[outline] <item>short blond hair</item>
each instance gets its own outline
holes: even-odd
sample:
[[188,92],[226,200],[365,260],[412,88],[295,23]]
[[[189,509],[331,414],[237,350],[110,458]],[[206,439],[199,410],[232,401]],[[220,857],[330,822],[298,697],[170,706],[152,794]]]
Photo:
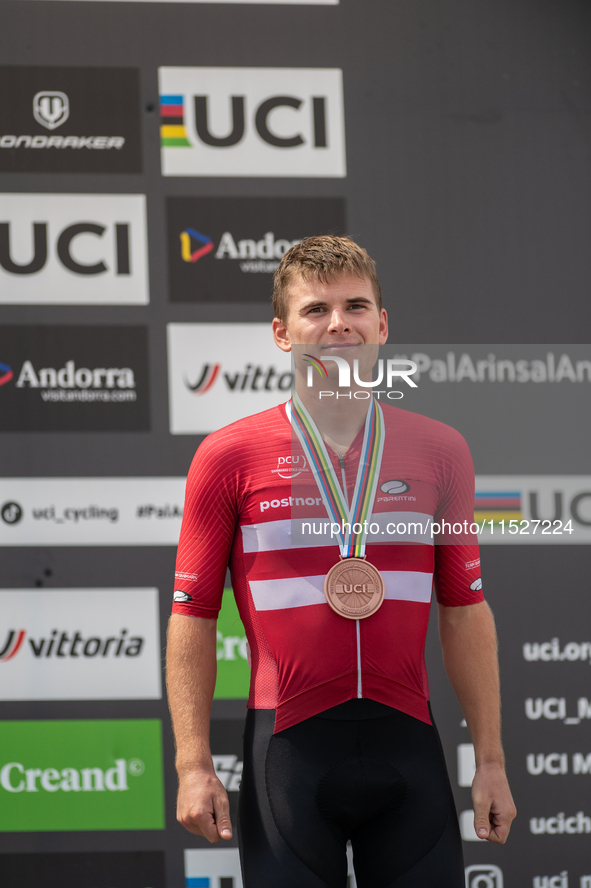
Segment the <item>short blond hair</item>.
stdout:
[[288,315],[289,289],[295,278],[299,277],[306,281],[315,280],[327,284],[340,274],[351,274],[361,279],[367,279],[371,283],[378,311],[382,310],[382,295],[374,261],[365,250],[347,236],[322,235],[306,238],[289,249],[284,255],[274,275],[274,283],[272,300],[275,317],[285,323]]

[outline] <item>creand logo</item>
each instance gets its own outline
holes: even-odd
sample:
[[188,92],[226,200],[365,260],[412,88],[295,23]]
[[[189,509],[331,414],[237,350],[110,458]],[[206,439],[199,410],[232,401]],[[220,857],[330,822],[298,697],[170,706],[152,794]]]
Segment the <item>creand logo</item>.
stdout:
[[[299,240],[276,239],[274,233],[270,231],[265,233],[261,239],[236,239],[230,231],[226,231],[222,234],[213,257],[216,260],[238,260],[240,269],[243,273],[271,273],[275,271],[283,255],[293,246],[300,242]],[[193,228],[188,228],[180,233],[181,249],[181,257],[184,262],[195,263],[203,257],[215,250],[215,245],[212,239]],[[197,249],[193,249],[194,242],[198,244]]]
[[292,376],[291,372],[280,373],[274,365],[256,365],[248,363],[242,371],[230,372],[223,372],[221,363],[204,364],[199,374],[193,383],[186,375],[183,377],[186,388],[196,395],[203,395],[210,391],[220,379],[228,392],[269,392],[274,391],[289,392],[292,384]]
[[4,765],[0,771],[0,787],[11,793],[46,791],[52,793],[60,791],[65,792],[78,792],[127,791],[129,787],[127,779],[128,772],[137,777],[144,772],[144,764],[138,758],[128,762],[124,759],[116,759],[114,767],[104,770],[98,767],[93,767],[78,769],[69,767],[59,770],[55,768],[40,769],[36,768],[26,768],[20,762],[10,762]]
[[239,68],[166,68],[159,69],[163,175],[238,176],[308,176],[341,177],[346,176],[342,82],[342,73],[339,69]]

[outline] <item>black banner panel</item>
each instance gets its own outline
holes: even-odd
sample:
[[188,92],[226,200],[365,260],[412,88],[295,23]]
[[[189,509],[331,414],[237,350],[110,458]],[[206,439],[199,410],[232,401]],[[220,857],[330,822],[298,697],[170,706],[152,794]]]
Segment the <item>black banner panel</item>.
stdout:
[[0,170],[4,172],[138,173],[142,170],[139,107],[139,81],[137,69],[101,67],[23,67],[0,67]]
[[[430,573],[414,569],[385,595],[430,614],[425,652],[431,706],[442,741],[458,815],[464,861],[457,888],[591,888],[591,709],[588,568],[591,527],[589,280],[591,221],[591,8],[578,0],[557,3],[351,0],[14,0],[0,5],[0,657],[0,885],[4,888],[243,888],[236,829],[251,655],[228,573],[216,628],[216,675],[210,733],[213,767],[228,795],[234,836],[213,846],[176,822],[175,748],[166,699],[164,660],[170,611],[194,593],[175,577],[175,555],[183,518],[186,476],[197,448],[220,429],[286,403],[298,376],[329,411],[343,393],[335,355],[307,349],[278,350],[271,331],[273,276],[285,252],[309,235],[348,233],[375,260],[390,332],[366,385],[386,411],[409,411],[456,430],[470,446],[476,490],[466,509],[481,555],[464,559],[472,593],[483,592],[497,622],[507,772],[518,813],[505,846],[479,840],[475,832],[471,789],[476,767],[475,745],[443,665]],[[274,450],[254,438],[263,488],[242,543],[246,559],[262,572],[250,604],[284,627],[267,569],[289,533],[289,546],[312,546],[331,533],[301,449]],[[395,465],[377,486],[378,516],[371,540],[430,555],[436,517],[421,510],[439,490]],[[293,634],[321,666],[340,652],[335,637],[319,623]],[[280,595],[299,588],[306,548],[290,553]],[[322,576],[306,586],[309,602],[324,606]],[[343,888],[357,888],[351,847],[343,870]],[[205,518],[216,529],[225,503],[215,494]],[[306,539],[308,496],[314,504],[314,540]],[[227,457],[231,473],[240,465],[242,438]],[[402,647],[413,632],[410,618],[399,630]]]
[[25,884],[29,888],[64,888],[64,886],[85,885],[101,888],[165,888],[164,856],[162,852],[141,851],[137,852],[113,852],[6,854],[0,855],[0,877],[5,888],[19,888]]
[[197,198],[175,197],[167,200],[168,247],[170,300],[174,302],[269,302],[272,285],[272,276],[285,252],[293,245],[311,234],[344,234],[346,229],[344,200],[337,198]]
[[147,340],[145,327],[59,326],[52,327],[28,326],[10,326],[0,329],[0,350],[3,356],[0,425],[2,431],[149,431],[149,401]]

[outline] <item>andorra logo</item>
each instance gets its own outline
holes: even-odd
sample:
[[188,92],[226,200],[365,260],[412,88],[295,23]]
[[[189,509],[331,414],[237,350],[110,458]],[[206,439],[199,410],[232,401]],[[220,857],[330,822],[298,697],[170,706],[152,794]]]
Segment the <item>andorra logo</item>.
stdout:
[[1,386],[9,382],[13,377],[13,373],[12,368],[8,365],[0,362],[0,386]]
[[[180,233],[181,249],[181,257],[184,262],[194,263],[207,254],[213,251],[214,244],[211,238],[203,234],[192,228],[188,228]],[[191,238],[203,245],[196,250],[192,251],[191,244]]]
[[69,101],[68,97],[65,93],[57,91],[43,91],[36,94],[33,100],[33,114],[36,121],[43,126],[50,130],[54,130],[66,122],[69,117]]

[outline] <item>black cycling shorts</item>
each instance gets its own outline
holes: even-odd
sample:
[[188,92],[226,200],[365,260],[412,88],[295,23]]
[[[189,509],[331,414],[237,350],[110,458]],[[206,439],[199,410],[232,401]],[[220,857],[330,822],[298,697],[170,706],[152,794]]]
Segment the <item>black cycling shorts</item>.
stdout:
[[461,842],[451,789],[436,728],[410,716],[370,700],[353,700],[273,735],[275,710],[248,710],[244,739],[244,765],[239,804],[239,836],[244,888],[347,888],[346,843],[352,842],[357,888],[464,888],[464,875]]

